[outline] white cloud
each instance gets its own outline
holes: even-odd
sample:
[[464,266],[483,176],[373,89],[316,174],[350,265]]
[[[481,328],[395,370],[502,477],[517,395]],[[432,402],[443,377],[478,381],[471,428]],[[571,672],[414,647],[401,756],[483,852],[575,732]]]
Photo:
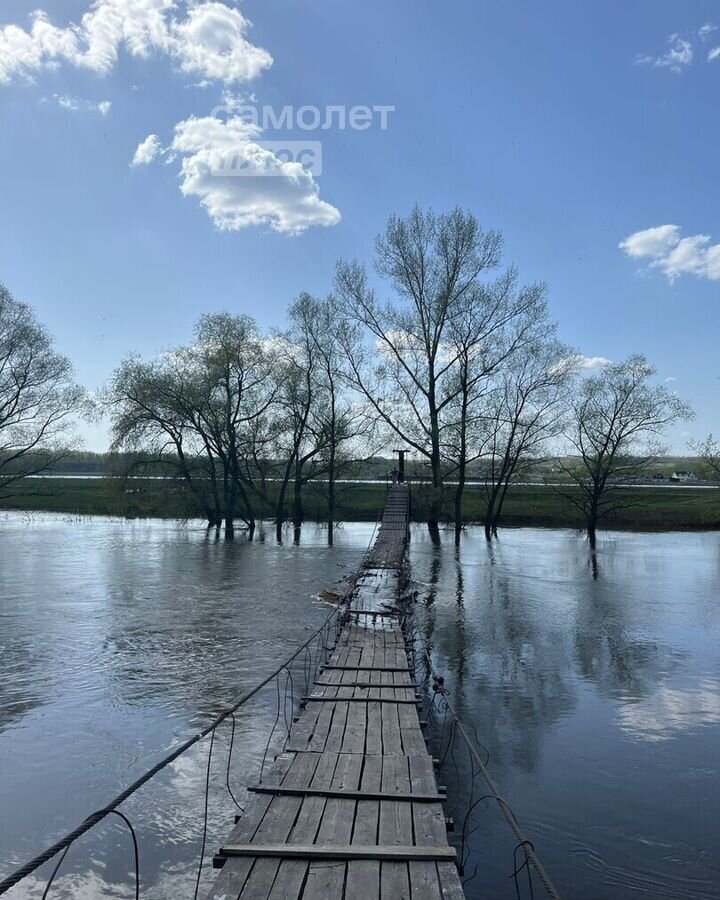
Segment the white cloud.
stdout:
[[672,71],[679,74],[685,68],[691,64],[694,58],[694,52],[691,42],[674,33],[668,39],[669,49],[662,56],[641,55],[635,58],[635,65],[650,65],[660,68],[668,68]]
[[698,30],[699,37],[703,40],[711,34],[717,30],[717,26],[712,23],[707,23]]
[[678,243],[680,228],[675,225],[664,225],[634,233],[619,244],[620,248],[630,257],[637,258],[661,256]]
[[708,56],[708,61],[710,62],[720,58],[720,46],[719,46],[709,51]]
[[157,135],[151,134],[137,146],[131,165],[133,167],[151,164],[157,157],[163,153],[163,149],[160,141]]
[[579,369],[587,371],[591,371],[601,369],[612,364],[612,361],[602,356],[586,356],[577,354],[572,360]]
[[[78,22],[59,27],[43,11],[33,13],[28,31],[15,25],[0,26],[0,83],[16,80],[32,80],[41,72],[63,64],[105,75],[113,70],[121,51],[140,58],[156,54],[165,56],[183,73],[205,85],[219,82],[227,86],[252,80],[274,63],[269,52],[248,42],[246,36],[250,23],[235,6],[215,0],[96,0]],[[299,163],[283,159],[257,141],[260,131],[241,121],[232,108],[228,119],[193,117],[177,123],[172,144],[164,149],[157,135],[151,134],[137,146],[130,166],[145,166],[162,157],[167,165],[181,157],[181,193],[198,198],[218,229],[235,230],[262,224],[282,233],[297,234],[314,225],[332,226],[340,220],[339,210],[319,198],[319,188],[311,172]],[[77,98],[65,97],[56,100],[68,109],[87,108]],[[93,107],[104,116],[111,110],[109,100]]]
[[133,56],[147,57],[154,52],[164,54],[176,62],[182,71],[229,83],[251,80],[272,64],[272,57],[267,51],[248,42],[245,35],[250,23],[238,10],[214,1],[185,4],[187,12],[184,18],[173,15],[178,5],[176,0],[97,0],[83,16],[79,24],[71,23],[65,27],[55,26],[44,11],[33,12],[29,30],[11,24],[0,28],[0,84],[15,79],[32,80],[38,72],[58,67],[62,63],[104,75],[113,70],[121,48]]
[[664,378],[665,383],[673,383],[678,381],[677,377],[672,376]]
[[229,7],[220,2],[207,2],[191,8],[185,21],[175,23],[173,27],[174,51],[183,71],[228,83],[251,80],[272,64],[272,58],[268,52],[249,43],[244,36],[248,23],[238,10]]
[[80,105],[78,99],[65,95],[54,95],[54,99],[57,101],[58,105],[67,110],[76,111],[80,109]]
[[672,225],[664,225],[634,233],[620,243],[619,248],[630,258],[649,260],[649,266],[660,270],[672,281],[684,274],[690,274],[711,280],[720,280],[720,244],[712,244],[710,235],[699,234],[682,238],[680,226]]
[[[85,111],[98,112],[103,116],[107,116],[111,109],[112,105],[111,101],[106,100],[97,102],[86,100],[75,96],[54,94],[52,98],[60,107],[69,111]],[[43,102],[47,102],[47,98],[43,98]]]
[[298,234],[313,226],[331,226],[340,222],[340,213],[335,207],[319,199],[319,188],[311,173],[299,163],[280,159],[256,141],[260,130],[238,117],[230,117],[224,121],[213,117],[191,118],[177,124],[171,149],[182,157],[181,172],[181,190],[184,195],[197,197],[218,229],[234,231],[251,226],[266,225],[281,233]]

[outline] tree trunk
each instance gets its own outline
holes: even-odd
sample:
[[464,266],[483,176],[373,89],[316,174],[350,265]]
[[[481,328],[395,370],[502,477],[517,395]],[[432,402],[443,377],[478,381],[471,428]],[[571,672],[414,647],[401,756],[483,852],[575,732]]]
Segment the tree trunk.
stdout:
[[294,453],[286,466],[280,486],[276,506],[276,513],[275,517],[276,527],[276,535],[278,540],[281,540],[281,533],[285,518],[285,501],[291,470],[292,463],[294,460]]
[[442,511],[442,477],[441,473],[439,453],[437,455],[433,452],[431,459],[432,481],[432,491],[430,511],[428,521],[428,525],[432,530],[437,530],[439,524]]
[[442,482],[440,444],[440,433],[435,394],[435,378],[431,376],[428,388],[428,396],[430,427],[431,449],[430,459],[432,479],[432,494],[428,525],[432,531],[437,531],[442,511]]
[[485,534],[487,540],[492,541],[493,525],[495,514],[495,509],[497,498],[497,487],[494,482],[488,494],[486,509],[483,521]]
[[234,523],[236,503],[236,494],[234,486],[229,476],[229,473],[226,466],[224,473],[223,480],[223,487],[225,507],[225,536],[226,540],[230,540],[234,539],[235,531]]
[[293,491],[293,509],[292,518],[294,527],[298,528],[303,524],[304,514],[302,499],[302,475],[296,472]]
[[327,518],[328,536],[328,544],[332,547],[334,536],[335,515],[336,503],[335,480],[335,449],[334,444],[331,448],[328,469],[328,492],[327,496],[328,508]]
[[498,525],[509,486],[509,482],[507,479],[503,484],[496,502],[492,517],[492,531],[493,535],[497,536]]
[[454,501],[455,544],[459,544],[462,531],[462,501],[465,484],[465,467],[464,462],[461,462],[458,477],[458,484],[455,492]]
[[597,488],[591,498],[587,514],[587,523],[586,525],[589,542],[592,549],[594,550],[596,546],[596,530],[598,518],[598,503],[600,494]]

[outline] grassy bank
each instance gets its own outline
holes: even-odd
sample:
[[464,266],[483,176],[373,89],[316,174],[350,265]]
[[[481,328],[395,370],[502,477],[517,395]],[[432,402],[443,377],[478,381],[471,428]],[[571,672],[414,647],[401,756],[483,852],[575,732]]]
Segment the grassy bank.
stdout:
[[[96,515],[131,517],[194,518],[199,512],[190,506],[188,497],[180,484],[155,480],[139,480],[126,484],[114,479],[61,478],[27,480],[17,485],[11,497],[0,501],[0,509],[60,512],[77,516]],[[646,530],[720,529],[720,491],[671,487],[630,489],[633,506],[617,512],[606,520],[605,527]],[[504,511],[502,524],[565,527],[582,527],[582,522],[576,509],[553,488],[540,485],[522,485],[510,489]],[[374,520],[384,503],[386,487],[380,484],[350,484],[338,486],[337,521]],[[323,520],[327,512],[321,485],[308,485],[304,494],[305,515],[308,520]],[[467,521],[482,521],[484,509],[484,492],[480,486],[471,486],[466,490],[464,508]],[[427,489],[417,484],[413,489],[413,518],[421,522],[426,518],[429,500]],[[272,507],[263,510],[264,518],[272,518]],[[447,516],[450,520],[450,491],[448,491]]]

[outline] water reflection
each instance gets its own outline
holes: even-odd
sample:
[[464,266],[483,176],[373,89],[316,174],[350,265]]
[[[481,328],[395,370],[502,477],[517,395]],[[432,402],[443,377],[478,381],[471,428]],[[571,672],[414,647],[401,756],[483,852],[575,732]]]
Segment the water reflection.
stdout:
[[[324,529],[305,527],[300,545],[255,541],[216,542],[202,529],[183,529],[170,522],[128,522],[99,519],[72,521],[56,516],[25,517],[8,515],[0,518],[0,862],[1,876],[74,826],[246,690],[290,653],[328,613],[314,598],[316,591],[335,585],[359,562],[373,525],[344,526],[329,548]],[[127,804],[142,847],[143,897],[187,896],[199,845],[207,741],[146,786]],[[52,892],[58,898],[128,896],[132,863],[128,834],[110,822],[73,849]],[[238,716],[232,776],[236,794],[257,778],[260,759],[275,716],[275,689],[271,687]],[[217,846],[231,827],[233,809],[223,788],[230,723],[216,742],[212,781],[218,785],[217,799],[211,798],[209,846]],[[10,891],[9,897],[37,896],[42,877]]]
[[[414,574],[421,581],[418,625],[453,693],[453,700],[489,751],[491,770],[566,897],[707,898],[720,896],[720,875],[713,850],[720,836],[719,744],[720,740],[720,536],[714,534],[604,535],[597,541],[595,573],[585,538],[569,531],[510,529],[489,545],[480,530],[468,529],[456,547],[452,533],[414,529],[411,551]],[[303,528],[301,542],[266,540],[219,542],[171,523],[71,522],[55,516],[32,520],[11,516],[0,519],[0,867],[3,874],[96,808],[285,656],[326,613],[311,596],[338,581],[359,560],[373,526],[345,526],[329,548],[325,529]],[[129,805],[143,849],[143,897],[187,896],[197,847],[207,745],[203,745],[154,781]],[[111,824],[75,849],[57,886],[58,898],[129,896],[131,858],[127,833]],[[467,897],[508,897],[513,842],[499,816],[484,807],[473,838],[469,874],[477,864],[479,876],[467,886]],[[239,716],[233,782],[238,792],[257,777],[257,766],[276,710],[267,698]],[[212,778],[209,847],[216,847],[229,829],[232,809],[221,801],[228,733],[221,733]],[[443,779],[467,792],[471,772],[459,752]],[[31,880],[8,897],[37,897],[42,879]]]
[[[601,537],[593,554],[582,536],[566,531],[511,530],[490,545],[470,528],[456,548],[451,534],[442,532],[439,546],[417,528],[412,537],[413,572],[426,584],[420,622],[459,709],[489,751],[491,771],[536,843],[565,896],[618,897],[720,897],[720,870],[707,850],[720,838],[720,798],[714,786],[718,773],[720,730],[720,614],[717,603],[719,537],[714,534],[650,535],[612,534]],[[480,875],[466,886],[468,897],[507,897],[513,841],[489,809],[481,814],[474,837],[468,873],[477,865]],[[443,779],[469,793],[469,762],[458,749],[443,768]]]

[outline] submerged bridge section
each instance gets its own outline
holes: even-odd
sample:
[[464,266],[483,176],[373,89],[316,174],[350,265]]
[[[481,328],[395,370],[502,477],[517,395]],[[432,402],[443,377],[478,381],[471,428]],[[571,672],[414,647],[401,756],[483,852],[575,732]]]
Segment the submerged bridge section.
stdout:
[[400,596],[408,531],[409,495],[406,484],[392,487],[376,541],[363,562],[335,647],[319,674],[281,753],[263,782],[250,787],[251,798],[239,822],[216,857],[223,866],[210,896],[211,900],[462,900],[463,896],[453,850],[447,843],[443,801],[421,730],[411,648],[405,642],[405,625],[412,612],[413,599]]

